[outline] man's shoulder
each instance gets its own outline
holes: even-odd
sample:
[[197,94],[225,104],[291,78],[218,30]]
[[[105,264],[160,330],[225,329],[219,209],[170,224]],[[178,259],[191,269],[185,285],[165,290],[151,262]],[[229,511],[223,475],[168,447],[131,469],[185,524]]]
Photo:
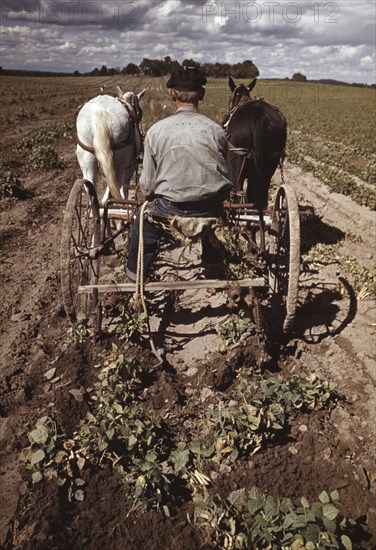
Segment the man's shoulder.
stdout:
[[149,138],[154,135],[158,135],[162,131],[175,128],[183,118],[185,120],[190,120],[194,119],[201,126],[203,126],[219,134],[225,134],[224,129],[218,123],[199,111],[195,112],[189,111],[180,111],[176,113],[158,121],[151,126],[148,131]]
[[167,117],[156,122],[151,126],[150,127],[147,133],[151,135],[156,132],[165,127],[167,127],[173,124],[174,124],[174,119],[175,115],[171,115]]
[[221,125],[206,115],[201,113],[199,113],[203,118],[203,119],[207,125],[217,129],[221,131],[223,131],[223,129]]

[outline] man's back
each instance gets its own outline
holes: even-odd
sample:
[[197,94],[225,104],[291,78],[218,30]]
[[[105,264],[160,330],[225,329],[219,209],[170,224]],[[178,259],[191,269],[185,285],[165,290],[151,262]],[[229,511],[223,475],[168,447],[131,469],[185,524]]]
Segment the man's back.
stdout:
[[198,201],[212,197],[222,189],[229,188],[230,183],[227,177],[226,157],[227,153],[227,142],[224,130],[216,123],[201,113],[193,106],[180,107],[175,114],[154,124],[149,130],[146,137],[147,145],[151,154],[149,159],[145,159],[141,181],[141,188],[146,196],[153,192],[175,202]]

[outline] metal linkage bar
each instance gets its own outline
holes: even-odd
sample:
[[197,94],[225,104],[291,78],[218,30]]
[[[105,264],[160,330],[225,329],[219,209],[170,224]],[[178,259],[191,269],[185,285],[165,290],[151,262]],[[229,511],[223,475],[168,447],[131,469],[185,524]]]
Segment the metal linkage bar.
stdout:
[[[234,216],[236,220],[243,222],[250,222],[258,224],[260,220],[260,215],[259,211],[255,208],[253,204],[237,202],[225,201],[224,203],[224,207],[229,213],[230,217]],[[271,224],[271,216],[269,210],[265,210],[263,213],[263,221],[266,227],[269,227]]]

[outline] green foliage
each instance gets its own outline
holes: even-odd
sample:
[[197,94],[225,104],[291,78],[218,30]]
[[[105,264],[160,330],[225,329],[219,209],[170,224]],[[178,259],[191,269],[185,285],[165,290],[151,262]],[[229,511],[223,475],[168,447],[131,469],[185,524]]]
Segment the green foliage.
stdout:
[[144,411],[137,400],[137,390],[140,385],[141,366],[139,360],[133,356],[121,354],[114,344],[112,351],[103,357],[103,364],[96,366],[99,370],[97,382],[92,392],[90,402],[93,408],[80,423],[71,440],[57,435],[55,423],[51,419],[46,417],[38,421],[36,428],[29,435],[30,446],[22,451],[21,458],[33,470],[32,479],[35,484],[42,479],[55,479],[61,485],[66,484],[69,499],[82,500],[84,496],[83,487],[84,483],[79,474],[86,464],[99,467],[102,463],[111,464],[122,476],[132,496],[139,504],[159,506],[168,491],[169,481],[163,472],[159,459],[163,452],[160,423],[154,421],[152,415]]
[[357,170],[353,165],[347,166],[348,173],[342,169],[343,160],[331,164],[327,162],[327,156],[322,158],[320,154],[315,155],[320,158],[320,162],[310,160],[314,150],[308,144],[304,145],[301,141],[289,140],[289,153],[288,157],[291,162],[300,166],[303,170],[311,172],[328,186],[331,191],[343,194],[349,196],[356,202],[361,205],[367,206],[376,211],[376,190],[356,181],[349,173],[355,173],[366,181],[373,182],[375,178],[374,162],[367,165],[364,171]]
[[132,296],[124,303],[118,304],[116,308],[116,315],[108,329],[109,333],[115,334],[123,341],[130,341],[133,337],[144,333],[147,328],[147,317],[140,305],[136,303]]
[[229,319],[223,324],[218,326],[216,330],[218,336],[222,339],[222,343],[220,345],[220,351],[224,353],[230,345],[238,343],[244,335],[251,335],[255,334],[256,330],[255,324],[253,322],[249,317],[245,317],[244,311],[241,310],[237,315],[231,315]]
[[38,146],[43,146],[50,145],[58,138],[72,138],[73,124],[71,123],[56,123],[41,129],[37,132],[33,134],[25,136],[18,145],[17,148],[20,153],[26,153]]
[[32,477],[33,484],[39,481],[43,478],[42,470],[48,471],[48,465],[56,452],[57,433],[55,424],[49,417],[44,417],[39,419],[34,430],[29,433],[28,438],[31,445],[22,450],[21,459],[28,463],[28,468],[34,470]]
[[216,237],[221,243],[225,258],[224,259],[227,269],[233,278],[242,278],[258,276],[262,276],[264,266],[260,265],[260,259],[257,248],[255,243],[249,241],[249,235],[244,232],[241,227],[223,227],[225,226],[216,229],[215,233]]
[[102,364],[98,366],[98,381],[95,385],[91,400],[93,407],[92,412],[88,412],[85,419],[81,420],[79,428],[74,437],[79,454],[92,464],[111,463],[119,472],[133,493],[133,498],[139,501],[160,505],[168,488],[168,481],[157,459],[161,456],[163,440],[160,435],[161,425],[153,420],[152,414],[144,412],[137,399],[137,391],[141,384],[142,365],[136,357],[121,353],[114,344],[112,351],[102,359]]
[[241,381],[237,389],[238,395],[245,400],[254,399],[266,403],[277,403],[282,405],[288,415],[295,416],[300,412],[317,409],[332,404],[335,400],[335,395],[334,390],[336,386],[333,382],[325,381],[320,380],[314,373],[308,374],[303,373],[289,376],[277,375],[257,381]]
[[73,450],[74,446],[70,440],[64,439],[64,435],[58,435],[55,422],[50,418],[46,416],[38,420],[35,427],[28,435],[30,445],[22,450],[20,459],[27,464],[27,468],[32,470],[32,484],[40,482],[43,478],[47,480],[55,480],[58,485],[67,487],[68,496],[69,500],[82,500],[83,496],[82,486],[86,483],[80,478],[79,471],[83,466],[83,459],[74,455]]
[[[252,455],[258,452],[266,442],[272,440],[278,432],[286,431],[290,420],[301,413],[331,405],[335,399],[334,389],[335,385],[329,382],[319,380],[316,376],[303,374],[289,377],[277,375],[264,380],[254,381],[241,380],[238,386],[233,401],[227,406],[209,412],[199,421],[190,441],[178,443],[170,458],[174,471],[184,478],[197,483],[196,471],[202,472],[209,461],[217,464],[226,463],[234,463],[238,458]],[[198,483],[205,484],[199,476]]]
[[72,343],[81,344],[93,337],[93,332],[88,326],[86,322],[77,321],[76,323],[70,323],[67,328],[67,332],[68,340]]
[[190,520],[206,531],[212,544],[217,548],[238,549],[252,548],[274,550],[295,550],[336,549],[351,550],[353,545],[345,530],[354,523],[340,516],[339,511],[339,496],[337,490],[329,494],[323,491],[319,497],[319,501],[311,504],[303,497],[300,502],[301,506],[294,506],[290,499],[275,497],[263,493],[255,486],[248,491],[243,488],[229,494],[227,498],[223,499],[217,495],[211,495],[202,487],[194,493],[194,512]]
[[237,388],[235,403],[225,408],[207,413],[207,417],[214,430],[214,437],[216,449],[216,460],[228,459],[232,462],[241,454],[251,455],[256,453],[266,441],[273,439],[278,432],[287,428],[288,419],[294,418],[301,411],[313,410],[329,404],[334,398],[333,390],[335,386],[328,382],[322,382],[313,375],[308,376],[302,375],[289,377],[275,376],[256,382],[241,381]]
[[[348,87],[294,83],[295,88],[291,88],[289,84],[285,84],[284,97],[278,103],[287,118],[289,131],[287,143],[287,158],[293,163],[312,173],[319,178],[333,191],[350,196],[355,202],[376,209],[376,191],[373,186],[376,182],[376,154],[373,125],[369,113],[373,110],[374,94],[373,90]],[[290,93],[299,100],[293,101],[285,101]]]
[[36,145],[31,151],[29,155],[29,167],[33,170],[37,171],[40,170],[61,169],[65,168],[64,162],[60,159],[56,150],[52,146],[46,145]]
[[341,264],[344,268],[344,271],[349,274],[350,279],[357,298],[359,300],[372,299],[376,299],[376,267],[372,268],[368,268],[363,266],[360,266],[356,259],[346,256],[341,256]]
[[[109,391],[124,402],[131,401],[141,383],[141,377],[143,370],[143,366],[139,358],[131,354],[127,354],[121,351],[117,345],[112,344],[112,349],[103,355],[101,364],[96,367],[99,369],[98,376],[98,382],[96,386],[98,396]],[[125,389],[125,393],[122,391]]]
[[72,123],[57,123],[44,128],[33,134],[24,137],[17,147],[19,153],[27,156],[28,162],[28,167],[32,170],[40,170],[61,169],[65,169],[65,163],[60,159],[58,153],[51,144],[58,138],[71,138],[71,135],[73,127]]
[[[111,350],[102,354],[98,368],[98,381],[90,392],[90,409],[70,440],[59,436],[54,422],[48,417],[41,418],[29,435],[30,446],[22,450],[22,458],[33,472],[32,479],[35,484],[42,479],[53,479],[66,488],[69,501],[79,501],[85,498],[85,469],[88,464],[93,468],[107,463],[121,475],[129,491],[132,508],[159,507],[168,515],[170,484],[173,477],[185,480],[193,490],[193,521],[208,532],[211,542],[220,548],[297,548],[295,541],[302,541],[306,548],[351,548],[350,540],[342,529],[346,521],[339,517],[338,494],[321,493],[319,501],[311,506],[302,498],[300,507],[293,507],[289,500],[265,495],[254,488],[247,494],[244,488],[223,499],[206,491],[212,480],[204,472],[209,463],[234,462],[239,456],[252,454],[275,432],[286,426],[288,418],[303,410],[313,409],[328,403],[332,397],[332,385],[311,376],[293,376],[288,379],[277,376],[250,382],[241,380],[236,391],[236,400],[226,408],[209,413],[198,424],[189,442],[180,441],[169,451],[165,441],[166,436],[160,423],[154,420],[152,414],[144,410],[138,396],[142,387],[142,365],[138,358],[113,345]],[[336,545],[340,539],[342,546]]]
[[20,196],[20,194],[26,194],[25,190],[22,189],[21,183],[19,179],[12,170],[10,170],[4,162],[0,162],[0,198],[10,197],[15,196]]

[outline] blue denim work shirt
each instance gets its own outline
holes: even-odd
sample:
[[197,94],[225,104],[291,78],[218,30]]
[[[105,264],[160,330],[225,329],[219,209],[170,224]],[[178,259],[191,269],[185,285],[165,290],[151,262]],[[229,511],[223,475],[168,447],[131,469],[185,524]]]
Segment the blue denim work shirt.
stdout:
[[208,199],[216,196],[219,192],[231,188],[232,184],[228,178],[226,159],[227,155],[227,140],[225,132],[218,124],[199,112],[195,106],[185,106],[177,109],[176,113],[156,123],[149,129],[145,138],[143,168],[140,180],[140,186],[142,193],[146,196],[153,194],[162,196],[173,202],[192,202]]

